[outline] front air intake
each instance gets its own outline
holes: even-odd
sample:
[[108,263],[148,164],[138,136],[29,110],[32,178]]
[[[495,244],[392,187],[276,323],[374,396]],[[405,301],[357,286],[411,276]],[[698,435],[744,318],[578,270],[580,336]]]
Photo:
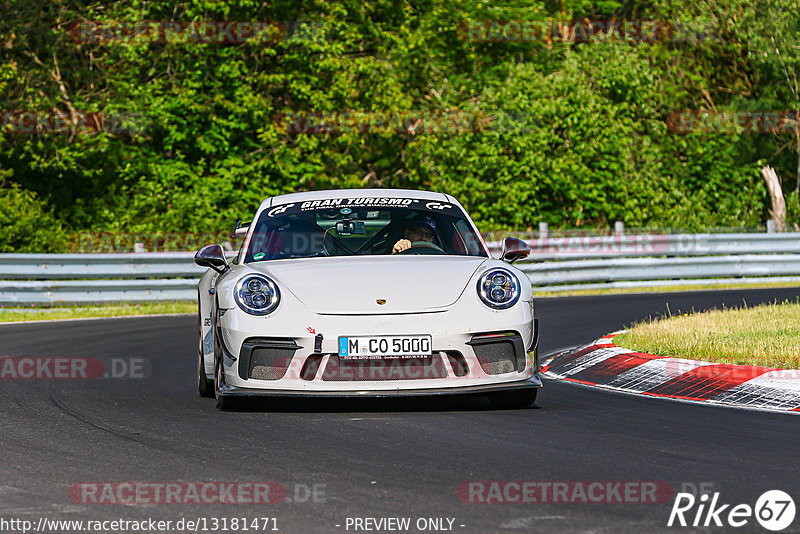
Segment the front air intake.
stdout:
[[313,380],[316,376],[319,369],[321,365],[324,355],[320,354],[314,354],[307,357],[301,371],[300,375],[303,380]]
[[502,333],[498,334],[475,335],[467,344],[471,346],[484,372],[490,375],[496,375],[518,371],[522,371],[525,367],[526,352],[521,337],[515,333]]
[[458,377],[463,377],[468,375],[469,371],[469,367],[466,359],[460,352],[456,351],[447,351],[446,354],[453,371],[454,375]]
[[249,338],[243,343],[238,364],[239,376],[243,379],[272,380],[278,380],[284,377],[296,351],[301,348],[292,340],[271,339],[263,338]]

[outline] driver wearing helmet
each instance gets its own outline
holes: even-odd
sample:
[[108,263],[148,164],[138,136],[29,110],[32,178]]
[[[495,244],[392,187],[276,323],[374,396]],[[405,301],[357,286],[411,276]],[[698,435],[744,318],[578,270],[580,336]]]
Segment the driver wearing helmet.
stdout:
[[392,250],[392,254],[399,253],[411,248],[413,242],[427,242],[433,244],[436,234],[436,224],[432,217],[423,215],[418,215],[407,222],[404,232],[404,237],[395,243]]

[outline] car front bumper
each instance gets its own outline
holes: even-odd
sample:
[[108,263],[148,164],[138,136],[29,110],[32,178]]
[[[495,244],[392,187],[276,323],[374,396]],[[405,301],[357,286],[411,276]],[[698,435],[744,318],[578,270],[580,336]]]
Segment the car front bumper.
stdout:
[[[339,315],[314,313],[298,302],[287,299],[282,313],[261,317],[251,316],[235,308],[227,310],[220,319],[218,355],[224,376],[217,390],[221,396],[272,395],[307,396],[377,396],[463,394],[540,387],[539,366],[536,349],[538,334],[530,303],[522,301],[509,310],[491,310],[475,298],[470,302],[461,302],[447,309],[409,314]],[[433,355],[429,357],[392,358],[368,360],[347,360],[338,356],[338,337],[387,335],[431,334]],[[285,368],[279,370],[274,361],[282,361]],[[281,354],[271,360],[265,354]]]

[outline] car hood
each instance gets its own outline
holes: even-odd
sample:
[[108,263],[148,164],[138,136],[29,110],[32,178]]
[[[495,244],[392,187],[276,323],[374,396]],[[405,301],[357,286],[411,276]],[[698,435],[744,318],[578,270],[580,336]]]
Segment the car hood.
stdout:
[[[314,312],[322,314],[366,314],[411,313],[440,310],[451,305],[458,299],[474,274],[488,258],[456,256],[415,256],[390,256],[275,260],[267,262],[248,264],[252,269],[262,272],[276,281],[282,291],[289,291]],[[385,300],[385,304],[379,304],[378,300]]]

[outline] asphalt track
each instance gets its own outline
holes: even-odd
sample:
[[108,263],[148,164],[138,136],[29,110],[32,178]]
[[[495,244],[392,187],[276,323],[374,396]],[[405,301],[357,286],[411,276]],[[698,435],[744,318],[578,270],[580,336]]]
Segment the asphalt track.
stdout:
[[[800,503],[800,417],[631,396],[547,380],[534,409],[493,411],[484,399],[297,401],[250,405],[237,412],[218,412],[212,400],[197,397],[194,382],[196,318],[185,316],[10,325],[0,325],[0,356],[60,356],[146,359],[152,372],[148,378],[81,380],[0,380],[0,519],[103,519],[275,517],[281,532],[346,532],[347,518],[411,517],[454,518],[454,532],[683,532],[711,530],[665,527],[672,503],[644,504],[563,503],[495,504],[462,503],[455,490],[464,481],[662,481],[679,490],[683,484],[705,484],[720,493],[720,502],[753,504],[763,491],[780,488]],[[800,288],[790,289],[539,299],[542,354],[589,341],[648,315],[713,308],[800,297]],[[72,501],[68,488],[80,482],[211,481],[277,481],[288,487],[291,501],[297,488],[319,484],[318,502],[286,502],[269,505],[96,505]],[[763,531],[753,519],[741,531]],[[784,532],[800,532],[799,518]]]

